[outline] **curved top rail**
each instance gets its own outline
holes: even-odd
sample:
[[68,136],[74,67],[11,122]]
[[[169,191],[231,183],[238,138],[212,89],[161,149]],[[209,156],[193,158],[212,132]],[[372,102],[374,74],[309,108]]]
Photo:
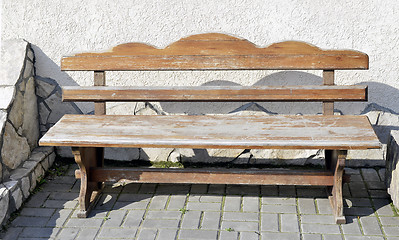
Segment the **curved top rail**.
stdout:
[[368,56],[361,52],[350,50],[324,50],[305,42],[291,41],[276,43],[266,47],[259,47],[247,40],[220,33],[209,33],[189,36],[179,40],[162,49],[157,48],[143,43],[128,43],[119,45],[106,52],[98,53],[81,53],[70,56],[63,57],[61,63],[61,70],[68,70],[119,71],[126,70],[252,70],[259,70],[276,69],[287,70],[310,69],[330,70],[339,69],[368,69]]

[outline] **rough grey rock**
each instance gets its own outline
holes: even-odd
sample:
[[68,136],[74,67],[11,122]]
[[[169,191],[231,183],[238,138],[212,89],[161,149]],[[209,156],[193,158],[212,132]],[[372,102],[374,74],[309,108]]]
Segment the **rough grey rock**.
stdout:
[[12,200],[14,203],[16,209],[19,209],[21,206],[23,201],[23,197],[21,189],[18,187],[16,187],[13,191],[11,195],[12,196]]
[[177,150],[180,154],[181,161],[184,162],[212,163],[221,162],[232,162],[239,156],[240,156],[244,149],[189,149],[183,148]]
[[271,112],[266,109],[258,104],[253,102],[245,104],[229,113],[229,114],[236,115],[275,115],[276,113]]
[[3,224],[7,215],[8,210],[9,206],[9,192],[7,188],[2,184],[0,186],[0,224]]
[[21,188],[23,195],[25,199],[28,198],[29,195],[30,181],[28,176],[21,178]]
[[26,90],[24,96],[24,103],[22,111],[23,111],[23,122],[22,127],[23,131],[23,135],[26,136],[28,142],[31,149],[32,150],[37,146],[37,142],[39,137],[39,131],[38,112],[37,101],[35,93],[35,85],[34,78],[32,77],[27,80],[26,86]]
[[27,78],[33,76],[34,76],[34,66],[32,62],[30,61],[26,61],[25,64],[25,68],[23,74],[23,78]]
[[23,177],[28,176],[30,172],[29,169],[23,168],[18,168],[16,169],[11,172],[10,179],[14,181],[17,181]]
[[139,150],[141,151],[140,155],[140,160],[155,161],[155,162],[160,161],[168,161],[169,158],[171,153],[174,151],[174,148],[143,148]]
[[22,161],[26,160],[29,156],[30,152],[30,148],[26,138],[18,136],[15,130],[11,125],[11,124],[7,122],[5,128],[2,150],[1,154],[3,162],[5,165],[14,170]]
[[17,91],[9,113],[9,120],[13,125],[16,129],[18,129],[22,127],[23,119],[24,115],[23,111],[23,107],[24,103],[23,96],[22,92],[18,91]]
[[388,146],[386,164],[386,173],[385,178],[387,186],[387,190],[390,195],[394,205],[398,208],[399,208],[399,131],[392,131],[391,134],[390,140]]
[[260,164],[283,165],[297,165],[316,164],[320,164],[322,161],[325,152],[320,150],[296,149],[251,149],[250,152],[252,154],[251,163]]
[[56,156],[55,152],[52,152],[52,153],[48,155],[48,157],[49,167],[52,166],[55,160]]

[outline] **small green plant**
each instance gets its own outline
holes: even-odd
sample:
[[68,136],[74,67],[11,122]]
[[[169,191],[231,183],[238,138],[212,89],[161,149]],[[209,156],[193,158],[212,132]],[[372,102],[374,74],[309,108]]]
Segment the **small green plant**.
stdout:
[[225,230],[229,232],[233,232],[235,230],[232,228],[226,228]]
[[188,210],[185,208],[180,208],[179,211],[183,214],[185,214]]
[[160,162],[151,162],[152,166],[156,168],[184,168],[183,164],[179,162],[162,161],[158,161]]
[[106,221],[110,219],[110,217],[107,217],[107,216],[102,219],[105,221]]

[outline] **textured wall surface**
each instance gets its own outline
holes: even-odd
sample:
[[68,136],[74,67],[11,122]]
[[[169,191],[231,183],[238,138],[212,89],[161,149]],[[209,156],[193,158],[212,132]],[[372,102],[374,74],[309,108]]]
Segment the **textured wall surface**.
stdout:
[[[262,47],[282,40],[299,40],[312,43],[322,48],[332,48],[355,49],[367,53],[370,57],[370,71],[338,71],[337,76],[337,84],[369,84],[369,100],[398,112],[399,108],[399,2],[394,0],[384,1],[384,5],[377,1],[351,1],[347,0],[331,1],[244,1],[129,1],[90,1],[83,3],[77,0],[65,1],[57,0],[53,1],[37,0],[38,1],[3,0],[2,25],[2,39],[23,38],[32,44],[35,52],[37,73],[39,77],[53,79],[62,85],[91,85],[93,75],[81,73],[61,73],[59,67],[61,56],[72,53],[107,49],[117,44],[134,41],[150,43],[158,47],[163,47],[187,35],[209,32],[220,32],[233,34],[247,39]],[[143,85],[200,85],[210,81],[219,80],[234,82],[242,85],[265,84],[276,84],[274,78],[286,78],[287,75],[277,73],[267,77],[271,72],[258,71],[234,73],[223,71],[219,72],[157,72],[133,73],[130,84]],[[339,109],[345,112],[358,113],[364,108],[365,103],[337,104]],[[116,74],[108,74],[109,84],[118,85],[125,85],[127,80]],[[271,111],[284,112],[286,107],[261,104]],[[312,72],[310,82],[319,81],[320,72]],[[83,112],[92,112],[92,105],[80,105]],[[231,106],[221,111],[229,112],[237,107]],[[178,107],[168,104],[169,111],[173,111]],[[290,110],[296,112],[305,112],[313,108],[307,110]],[[308,75],[302,75],[306,83]],[[204,106],[197,106],[200,110]]]

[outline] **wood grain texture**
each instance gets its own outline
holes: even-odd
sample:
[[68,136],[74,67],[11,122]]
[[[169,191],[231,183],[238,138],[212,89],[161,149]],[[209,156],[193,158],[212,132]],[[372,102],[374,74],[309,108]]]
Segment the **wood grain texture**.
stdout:
[[70,86],[62,88],[63,92],[63,101],[160,101],[189,101],[193,102],[210,101],[214,102],[233,101],[333,101],[367,101],[367,86],[292,86],[270,87],[266,86],[258,87],[232,86],[210,86],[188,87],[91,87]]
[[[324,70],[323,73],[323,84],[326,86],[330,86],[334,85],[334,71],[332,70]],[[334,102],[332,101],[327,101],[323,102],[323,115],[334,115]],[[367,98],[367,94],[366,93],[365,98]]]
[[83,115],[65,115],[56,125],[51,128],[39,142],[41,146],[71,146],[94,147],[115,147],[204,148],[273,149],[360,149],[379,148],[380,144],[366,116],[292,116],[288,115],[262,116],[199,116],[132,116],[110,115],[103,116]]
[[81,53],[61,58],[61,70],[81,70],[106,71],[139,70],[222,70],[239,69],[246,70],[279,69],[283,70],[306,69],[318,69],[322,70],[335,69],[368,69],[368,56],[361,52],[350,50],[323,50],[308,43],[293,41],[275,43],[267,47],[258,47],[247,40],[219,33],[209,33],[189,36],[171,44],[162,50],[143,43],[128,43],[119,45],[106,52],[100,53]]

